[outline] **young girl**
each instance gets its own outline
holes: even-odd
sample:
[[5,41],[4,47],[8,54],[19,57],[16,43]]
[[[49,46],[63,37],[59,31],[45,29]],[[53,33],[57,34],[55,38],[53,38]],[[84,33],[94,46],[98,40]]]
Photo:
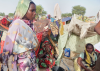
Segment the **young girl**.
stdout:
[[[38,63],[40,68],[47,68],[47,71],[50,69],[48,68],[52,68],[55,64],[54,58],[53,57],[53,53],[52,52],[53,48],[49,40],[48,39],[47,37],[46,39],[47,34],[46,34],[42,36],[42,41],[40,45],[40,47],[38,55],[37,62]],[[45,33],[46,33],[46,32],[45,31]]]

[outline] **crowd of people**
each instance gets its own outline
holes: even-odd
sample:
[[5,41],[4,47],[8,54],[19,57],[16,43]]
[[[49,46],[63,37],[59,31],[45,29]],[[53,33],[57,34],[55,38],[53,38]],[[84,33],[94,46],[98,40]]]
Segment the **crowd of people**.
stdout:
[[[2,71],[4,70],[3,67],[4,66],[6,66],[9,71],[38,71],[39,68],[46,68],[46,71],[48,71],[55,66],[55,60],[54,49],[55,51],[54,47],[48,37],[49,37],[49,32],[50,28],[48,28],[49,26],[50,21],[51,23],[50,15],[48,15],[46,19],[48,21],[45,23],[46,22],[42,22],[46,24],[43,28],[44,29],[39,30],[38,27],[33,24],[37,22],[37,19],[35,19],[36,11],[36,5],[33,1],[29,0],[23,0],[25,1],[19,0],[15,13],[13,20],[9,20],[7,15],[1,20],[0,24],[3,24],[4,26],[9,27],[9,28],[5,41],[3,49],[2,58],[0,60],[2,64]],[[85,47],[85,51],[78,56],[77,62],[79,66],[82,70],[89,71],[99,71],[100,69],[99,70],[95,70],[96,66],[96,64],[99,65],[98,62],[99,61],[97,56],[97,52],[95,52],[94,47],[92,44],[88,43]],[[95,26],[95,30],[99,35],[100,33],[100,21],[96,27]],[[0,35],[2,34],[1,32]],[[41,27],[40,25],[39,27]],[[40,31],[42,32],[39,32]]]

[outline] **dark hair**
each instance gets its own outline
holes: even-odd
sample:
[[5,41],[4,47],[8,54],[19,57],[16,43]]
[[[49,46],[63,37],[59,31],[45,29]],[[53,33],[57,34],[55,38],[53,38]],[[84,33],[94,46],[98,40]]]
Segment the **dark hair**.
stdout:
[[[36,4],[32,1],[31,0],[30,5],[33,4],[36,6]],[[30,7],[30,6],[29,5],[29,7]]]
[[92,47],[94,51],[94,47],[91,43],[87,43],[86,45],[86,49],[89,47],[87,46],[92,46]]

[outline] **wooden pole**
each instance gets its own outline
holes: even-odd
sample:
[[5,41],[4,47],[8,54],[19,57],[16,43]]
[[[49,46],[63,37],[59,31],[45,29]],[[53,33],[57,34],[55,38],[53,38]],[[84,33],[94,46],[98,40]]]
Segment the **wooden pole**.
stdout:
[[59,52],[58,49],[53,41],[50,36],[51,32],[51,30],[49,30],[48,35],[49,35],[48,38],[52,44],[54,46],[57,53],[59,56]]

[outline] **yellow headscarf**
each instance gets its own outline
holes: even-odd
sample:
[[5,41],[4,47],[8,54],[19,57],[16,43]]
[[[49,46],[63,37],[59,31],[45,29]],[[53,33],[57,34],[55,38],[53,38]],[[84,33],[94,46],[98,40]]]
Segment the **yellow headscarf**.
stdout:
[[94,52],[93,50],[92,54],[88,53],[85,47],[85,51],[87,58],[85,60],[88,64],[89,67],[92,62],[91,63],[91,59],[90,56],[94,58],[96,58],[94,56]]

